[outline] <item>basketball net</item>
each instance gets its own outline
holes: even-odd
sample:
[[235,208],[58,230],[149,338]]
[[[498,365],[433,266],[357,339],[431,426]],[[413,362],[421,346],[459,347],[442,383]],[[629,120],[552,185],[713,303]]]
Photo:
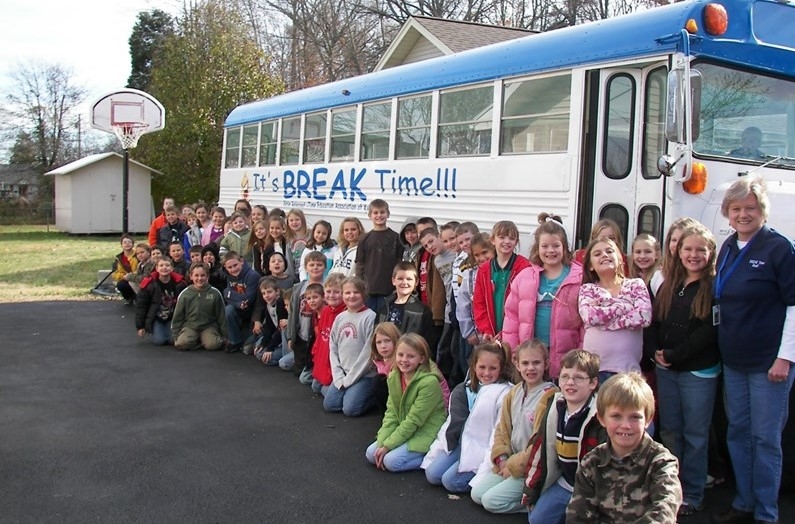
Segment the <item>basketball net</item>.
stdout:
[[112,125],[115,134],[119,140],[124,150],[135,148],[140,137],[148,128],[150,126],[145,122],[126,122]]

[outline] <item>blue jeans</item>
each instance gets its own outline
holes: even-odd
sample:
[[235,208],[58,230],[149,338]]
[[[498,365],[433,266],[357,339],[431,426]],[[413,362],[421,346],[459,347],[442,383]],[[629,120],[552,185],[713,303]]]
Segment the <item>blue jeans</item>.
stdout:
[[427,467],[425,471],[428,482],[435,485],[443,485],[449,492],[456,493],[468,492],[470,489],[469,482],[474,478],[475,472],[459,472],[458,470],[461,451],[459,444],[450,454],[444,454],[440,455]]
[[[425,455],[425,453],[415,452],[409,451],[406,443],[405,443],[388,452],[384,457],[384,465],[386,469],[391,472],[401,472],[419,469]],[[373,442],[366,450],[365,457],[371,464],[375,464],[375,453],[378,448],[377,442]]]
[[538,500],[529,513],[527,521],[531,524],[565,524],[566,509],[572,494],[556,482],[546,490],[542,492]]
[[173,344],[173,341],[170,321],[164,321],[155,319],[152,328],[152,344],[160,346]]
[[347,388],[340,390],[333,384],[330,385],[324,398],[323,406],[326,411],[333,412],[338,412],[342,411],[344,415],[354,417],[362,415],[372,407],[374,402],[372,393],[374,377],[363,377]]
[[246,337],[246,333],[250,331],[247,327],[250,320],[250,311],[242,311],[231,304],[225,305],[225,311],[228,328],[228,341],[230,345],[235,345],[242,344]]
[[[278,365],[283,356],[283,350],[281,345],[280,345],[272,349],[272,354],[270,360],[264,364],[268,366],[274,366]],[[257,359],[261,361],[262,359],[262,355],[267,352],[266,348],[260,347],[264,337],[260,337],[256,340],[254,354]]]
[[325,397],[326,394],[330,386],[325,386],[321,384],[317,379],[313,379],[311,384],[311,388],[314,394],[319,394]]
[[708,468],[708,446],[710,423],[715,400],[718,378],[701,378],[688,371],[674,371],[658,367],[656,371],[659,407],[660,436],[665,446],[678,458],[680,466],[680,476],[683,492],[683,502],[697,507],[702,505]]
[[294,366],[294,354],[291,350],[287,350],[290,352],[285,353],[282,357],[278,362],[280,369],[287,371],[292,371]]
[[795,375],[795,371],[791,369],[785,382],[773,383],[768,380],[767,372],[746,373],[724,366],[724,383],[725,405],[728,420],[727,443],[734,471],[737,493],[732,504],[738,510],[753,512],[756,520],[773,521],[778,520],[778,508],[777,503],[782,471],[781,434],[787,418],[789,394]]

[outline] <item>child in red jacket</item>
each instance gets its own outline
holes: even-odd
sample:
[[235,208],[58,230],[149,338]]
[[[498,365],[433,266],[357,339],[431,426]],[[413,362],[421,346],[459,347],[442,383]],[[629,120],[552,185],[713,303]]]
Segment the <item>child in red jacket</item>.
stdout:
[[504,307],[511,283],[518,273],[530,265],[528,259],[514,252],[519,240],[519,234],[517,226],[511,221],[499,221],[494,226],[490,239],[496,250],[496,257],[480,266],[477,273],[472,302],[473,314],[477,331],[481,342],[491,341],[501,332],[504,314]]
[[332,326],[337,316],[346,309],[342,299],[342,283],[346,276],[340,273],[330,273],[324,287],[324,294],[325,304],[314,326],[315,334],[315,340],[311,350],[313,365],[312,374],[313,380],[311,385],[313,392],[318,393],[324,396],[329,386],[332,382],[332,376],[329,352],[329,338]]

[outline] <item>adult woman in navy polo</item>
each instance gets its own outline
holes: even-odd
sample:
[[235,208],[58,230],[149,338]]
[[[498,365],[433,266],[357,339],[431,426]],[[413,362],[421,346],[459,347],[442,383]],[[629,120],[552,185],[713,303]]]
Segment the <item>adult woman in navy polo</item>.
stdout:
[[791,241],[765,224],[769,214],[769,204],[764,179],[748,176],[737,181],[728,189],[722,203],[721,211],[736,232],[725,241],[718,256],[713,319],[718,325],[719,346],[724,367],[726,410],[729,423],[727,441],[735,475],[737,493],[729,511],[713,516],[713,522],[735,523],[746,522],[779,522],[777,501],[782,469],[781,435],[788,413],[788,397],[795,373],[791,368],[795,359],[795,247]]

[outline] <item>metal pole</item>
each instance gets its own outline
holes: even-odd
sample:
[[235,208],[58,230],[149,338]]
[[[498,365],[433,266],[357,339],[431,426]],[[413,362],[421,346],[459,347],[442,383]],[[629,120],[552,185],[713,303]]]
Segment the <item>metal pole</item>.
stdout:
[[128,201],[129,179],[129,159],[128,150],[124,148],[123,167],[123,193],[122,197],[123,217],[122,215],[123,221],[122,225],[123,227],[123,234],[128,234]]

